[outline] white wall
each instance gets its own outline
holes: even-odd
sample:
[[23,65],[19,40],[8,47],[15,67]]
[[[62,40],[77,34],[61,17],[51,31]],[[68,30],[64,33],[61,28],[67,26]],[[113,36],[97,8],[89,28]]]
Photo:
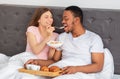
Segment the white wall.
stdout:
[[75,5],[85,8],[97,8],[112,9],[120,9],[120,0],[0,0],[0,4],[11,4],[26,5],[33,5],[40,6],[38,5],[43,6],[61,6],[66,7],[70,5]]

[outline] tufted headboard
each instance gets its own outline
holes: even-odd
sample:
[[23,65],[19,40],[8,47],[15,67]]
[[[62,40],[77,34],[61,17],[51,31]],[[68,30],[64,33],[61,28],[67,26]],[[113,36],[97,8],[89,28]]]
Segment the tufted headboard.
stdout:
[[[26,37],[25,32],[28,24],[30,20],[35,9],[36,8],[41,7],[39,6],[29,6],[11,5],[0,5],[0,53],[3,53],[9,56],[11,56],[22,52],[25,51],[26,43]],[[120,34],[120,10],[97,9],[87,8],[81,8],[83,9],[84,17],[84,23],[83,23],[85,27],[86,28],[94,32],[95,32],[101,36],[104,43],[104,46],[110,50],[113,56],[115,65],[115,72],[116,74],[120,74]],[[64,7],[57,7],[47,6],[47,7],[51,8],[54,14],[54,25],[57,26],[61,26],[62,14]],[[56,32],[60,33],[64,31],[62,30],[56,30]]]

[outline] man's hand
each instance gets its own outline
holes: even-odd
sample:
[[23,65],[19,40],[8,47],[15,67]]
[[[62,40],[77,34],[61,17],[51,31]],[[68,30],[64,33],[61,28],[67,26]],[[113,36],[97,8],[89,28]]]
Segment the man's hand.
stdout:
[[66,66],[68,67],[64,67],[62,71],[62,74],[73,74],[77,72],[77,70],[76,66]]

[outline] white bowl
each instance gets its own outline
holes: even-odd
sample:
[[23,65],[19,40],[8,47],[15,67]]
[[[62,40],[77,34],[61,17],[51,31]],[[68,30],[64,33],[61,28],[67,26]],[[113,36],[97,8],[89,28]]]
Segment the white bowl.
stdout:
[[27,64],[26,67],[28,70],[40,70],[40,66],[31,64]]
[[54,48],[58,48],[62,46],[64,44],[62,42],[58,41],[50,41],[46,44],[49,46]]

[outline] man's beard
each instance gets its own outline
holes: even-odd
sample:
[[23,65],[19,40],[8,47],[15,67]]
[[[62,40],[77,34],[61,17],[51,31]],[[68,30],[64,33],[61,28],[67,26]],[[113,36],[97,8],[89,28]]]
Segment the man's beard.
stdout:
[[67,33],[68,33],[72,32],[73,28],[72,30],[74,23],[73,21],[71,24],[72,25],[71,29],[66,32]]

